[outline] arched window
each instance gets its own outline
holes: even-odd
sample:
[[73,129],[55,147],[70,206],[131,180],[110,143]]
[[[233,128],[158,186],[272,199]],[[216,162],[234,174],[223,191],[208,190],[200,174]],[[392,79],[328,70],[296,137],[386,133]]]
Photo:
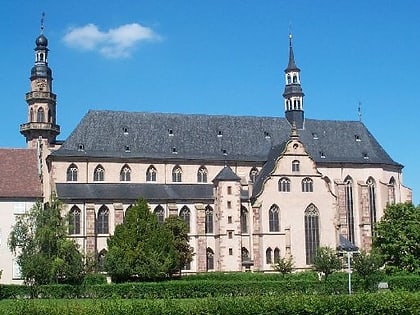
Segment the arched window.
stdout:
[[33,108],[31,108],[30,111],[30,115],[29,119],[31,119],[28,121],[33,122],[34,120],[34,115]]
[[248,249],[244,247],[242,247],[241,250],[241,255],[242,261],[250,261],[250,257]]
[[276,247],[274,250],[274,263],[278,263],[280,260],[280,252],[279,248]]
[[280,192],[290,192],[291,183],[289,178],[283,177],[281,179],[280,177],[278,184],[278,188]]
[[248,233],[248,210],[243,206],[242,205],[241,210],[240,223],[241,233],[245,233],[244,234]]
[[121,170],[120,173],[120,181],[131,181],[131,170],[129,166],[128,165],[124,165]]
[[211,248],[207,248],[206,253],[206,269],[209,270],[214,270],[214,252]]
[[213,233],[213,211],[212,207],[208,205],[205,209],[205,233]]
[[107,253],[107,251],[106,249],[102,249],[98,254],[97,259],[98,267],[98,271],[103,272],[105,271],[105,257]]
[[394,177],[391,177],[388,186],[389,187],[388,200],[389,204],[395,204],[396,200],[396,194],[395,196],[396,188],[396,183]]
[[300,170],[300,162],[298,160],[294,160],[293,162],[292,160],[292,172],[299,172]]
[[206,167],[202,166],[198,169],[197,176],[197,182],[202,183],[207,183],[207,177],[208,173]]
[[272,205],[270,209],[269,210],[269,231],[272,232],[278,232],[279,230],[279,209],[277,205]]
[[109,210],[106,206],[102,205],[98,212],[97,219],[97,233],[100,234],[108,234],[109,232]]
[[287,74],[287,84],[291,84],[291,75],[289,74]]
[[180,166],[175,166],[172,171],[172,182],[182,182],[182,170]]
[[310,178],[307,177],[302,180],[302,192],[313,192],[313,180]]
[[179,216],[183,219],[187,226],[188,230],[189,233],[190,231],[190,217],[191,213],[189,208],[187,206],[183,206],[180,212],[180,214]]
[[73,162],[67,169],[67,181],[77,181],[78,173],[78,168]]
[[164,222],[164,210],[162,206],[160,205],[158,205],[154,210],[153,214],[154,213],[157,217],[158,221],[159,224],[163,224]]
[[297,83],[298,79],[297,81],[297,75],[295,75],[297,74],[293,75],[293,83]]
[[104,177],[105,171],[101,164],[95,167],[94,174],[93,178],[94,176],[94,181],[104,181]]
[[351,178],[347,177],[344,182],[345,186],[345,197],[346,215],[346,219],[348,230],[348,240],[354,244],[355,239],[354,218],[353,197],[353,182]]
[[155,167],[152,165],[147,169],[146,174],[146,181],[149,182],[155,182],[156,180],[157,171]]
[[317,208],[312,204],[307,207],[304,214],[305,218],[304,222],[305,226],[305,244],[306,260],[306,264],[308,265],[312,264],[317,251],[319,246],[319,232],[320,234],[319,227],[319,212]]
[[266,264],[271,264],[273,263],[272,256],[272,250],[269,246],[269,248],[267,248],[266,253]]
[[253,167],[250,172],[249,177],[250,177],[250,181],[253,183],[255,183],[259,172],[258,173],[258,169],[255,167]]
[[81,221],[80,220],[81,211],[80,210],[77,206],[73,206],[70,210],[69,212],[68,221],[68,231],[69,235],[80,234],[81,229],[80,224]]
[[37,112],[37,122],[44,122],[44,109],[41,107],[40,107]]
[[374,231],[374,227],[377,221],[376,197],[376,187],[374,179],[370,176],[367,181],[368,190],[369,206],[371,229],[372,235]]
[[51,123],[52,123],[52,116],[50,108],[48,111],[48,122]]

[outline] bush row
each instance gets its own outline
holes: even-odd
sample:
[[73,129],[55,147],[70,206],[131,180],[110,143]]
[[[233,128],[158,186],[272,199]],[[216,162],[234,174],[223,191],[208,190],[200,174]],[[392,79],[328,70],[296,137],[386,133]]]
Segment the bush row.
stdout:
[[52,315],[82,315],[157,314],[176,315],[189,314],[229,314],[233,315],[262,314],[346,314],[370,315],[383,314],[417,314],[420,307],[420,293],[398,292],[386,292],[382,294],[374,293],[337,296],[313,295],[300,295],[302,294],[267,297],[238,297],[234,298],[228,297],[193,299],[182,299],[138,300],[124,299],[78,300],[9,300],[0,302],[1,314],[6,315],[31,315],[35,314]]

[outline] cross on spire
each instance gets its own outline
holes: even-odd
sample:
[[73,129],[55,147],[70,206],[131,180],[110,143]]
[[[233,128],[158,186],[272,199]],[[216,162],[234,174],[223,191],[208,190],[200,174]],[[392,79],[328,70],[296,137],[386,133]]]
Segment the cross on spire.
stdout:
[[42,12],[41,21],[41,25],[40,30],[41,28],[41,34],[43,34],[44,30],[44,24],[45,16],[45,12]]

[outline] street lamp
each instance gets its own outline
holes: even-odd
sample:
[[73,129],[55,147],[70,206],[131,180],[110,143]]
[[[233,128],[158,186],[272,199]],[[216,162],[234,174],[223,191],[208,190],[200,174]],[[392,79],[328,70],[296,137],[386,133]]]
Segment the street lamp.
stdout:
[[339,238],[339,244],[337,248],[338,253],[342,255],[346,254],[347,258],[348,282],[348,293],[352,295],[351,278],[352,271],[351,268],[351,259],[354,254],[358,254],[358,247],[356,246],[346,238],[342,235],[340,233]]

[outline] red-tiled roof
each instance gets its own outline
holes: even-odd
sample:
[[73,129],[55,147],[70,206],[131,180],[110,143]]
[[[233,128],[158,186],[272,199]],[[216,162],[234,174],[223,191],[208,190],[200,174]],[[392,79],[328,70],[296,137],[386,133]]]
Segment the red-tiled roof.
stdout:
[[37,156],[37,151],[32,149],[0,149],[0,197],[42,197],[41,182],[38,175]]

